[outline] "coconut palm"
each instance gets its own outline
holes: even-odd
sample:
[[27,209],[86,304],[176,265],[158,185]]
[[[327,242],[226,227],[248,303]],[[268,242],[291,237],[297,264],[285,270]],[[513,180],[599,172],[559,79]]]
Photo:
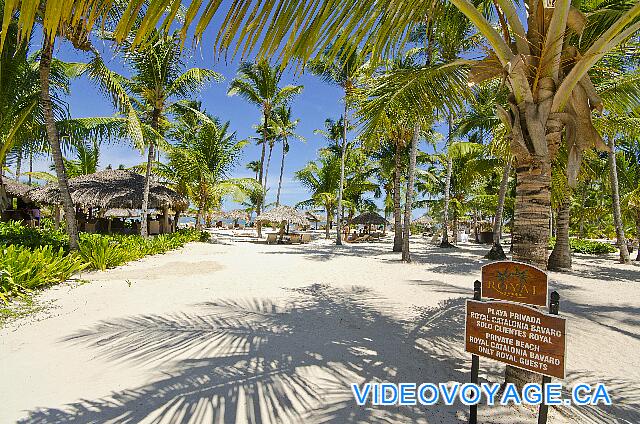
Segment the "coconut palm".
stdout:
[[147,157],[145,173],[145,186],[141,214],[141,236],[148,236],[147,224],[149,191],[156,146],[160,142],[167,125],[167,114],[171,114],[178,102],[201,90],[209,82],[222,80],[221,75],[209,69],[197,68],[186,68],[183,57],[180,39],[176,33],[167,35],[155,32],[150,40],[144,47],[132,48],[134,40],[130,38],[122,42],[124,62],[131,67],[133,75],[129,78],[118,75],[106,68],[99,58],[94,59],[90,65],[89,76],[99,82],[105,92],[109,94],[118,108],[127,115],[128,120],[135,126],[138,117],[151,128],[144,141],[147,149]]
[[348,115],[359,80],[365,77],[370,71],[368,65],[366,55],[354,45],[348,45],[343,48],[341,52],[335,55],[322,54],[309,63],[308,67],[311,72],[319,76],[325,81],[339,86],[343,92],[343,97],[344,109],[342,118],[343,124],[343,128],[341,150],[341,173],[340,184],[338,194],[336,220],[337,218],[336,239],[336,245],[342,245],[342,218],[341,214],[345,177],[345,154],[347,147],[347,131],[349,124],[349,119]]
[[326,213],[326,222],[325,235],[326,239],[330,239],[330,227],[334,212],[337,206],[337,194],[340,181],[340,158],[331,151],[322,149],[319,154],[319,158],[315,161],[310,162],[303,168],[295,173],[295,179],[308,189],[311,195],[309,199],[299,202],[298,205],[304,207],[321,207],[325,209]]
[[[278,67],[273,67],[265,60],[261,60],[254,63],[241,62],[236,78],[231,82],[228,95],[238,95],[260,108],[263,119],[263,126],[268,127],[272,111],[280,105],[286,104],[291,101],[293,97],[302,91],[303,85],[289,85],[279,88],[282,72]],[[261,131],[263,135],[260,163],[260,169],[258,178],[261,185],[265,186],[264,175],[264,167],[268,131]],[[256,213],[260,214],[263,200],[256,205]],[[257,222],[258,237],[261,237],[261,223]]]
[[292,120],[291,117],[291,107],[280,106],[274,111],[273,120],[272,118],[274,135],[282,144],[282,153],[276,200],[276,206],[280,205],[280,198],[285,160],[286,155],[289,150],[289,140],[293,138],[304,141],[304,138],[295,132],[295,131],[300,119]]
[[167,147],[168,165],[160,167],[162,175],[169,179],[196,204],[197,210],[196,224],[200,229],[207,211],[220,208],[223,197],[231,195],[238,201],[244,200],[248,192],[257,184],[253,179],[247,178],[235,179],[228,176],[238,162],[241,151],[249,143],[245,140],[237,140],[235,132],[229,132],[229,122],[224,123],[200,110],[201,104],[192,102],[176,104],[177,120],[169,131],[170,138],[176,140],[176,144]]
[[[613,3],[585,2],[574,8],[569,0],[558,0],[544,4],[533,0],[523,0],[528,15],[522,17],[517,13],[516,3],[510,0],[497,0],[495,4],[500,18],[498,30],[469,0],[450,0],[474,25],[492,53],[474,71],[472,78],[475,82],[503,74],[510,85],[510,110],[500,110],[500,116],[511,131],[518,181],[513,243],[514,257],[545,267],[547,262],[546,246],[549,233],[550,185],[551,164],[561,143],[561,135],[567,124],[577,130],[569,140],[570,174],[575,174],[580,164],[580,152],[593,145],[605,148],[591,122],[591,107],[599,107],[600,103],[592,88],[588,72],[602,57],[640,29],[640,3],[619,1]],[[317,47],[332,44],[328,56],[337,56],[347,43],[370,46],[372,61],[392,53],[409,41],[410,29],[430,14],[431,2],[394,2],[381,9],[377,1],[349,2],[330,2],[311,8],[306,1],[277,1],[269,7],[255,8],[236,0],[219,30],[217,47],[223,49],[235,44],[244,51],[255,49],[258,56],[267,56],[278,51],[284,59],[310,60]],[[202,34],[221,2],[206,2],[207,11],[198,22],[196,37]],[[296,16],[295,31],[290,32],[291,16]],[[260,36],[267,27],[270,31],[268,38]],[[420,94],[412,91],[413,98],[419,100]],[[406,81],[406,86],[416,85],[415,81]],[[341,34],[345,27],[350,28],[348,34]],[[195,13],[202,4],[194,5]]]

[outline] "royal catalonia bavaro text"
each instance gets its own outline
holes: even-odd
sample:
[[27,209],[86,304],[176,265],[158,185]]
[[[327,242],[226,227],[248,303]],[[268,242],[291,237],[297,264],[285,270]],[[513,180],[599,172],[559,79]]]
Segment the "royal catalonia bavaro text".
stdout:
[[526,384],[520,391],[511,383],[506,384],[504,390],[500,392],[500,383],[483,383],[479,384],[467,383],[425,383],[418,385],[414,383],[366,383],[361,385],[351,384],[352,389],[356,403],[361,406],[369,405],[378,406],[401,405],[433,405],[440,403],[451,405],[458,401],[465,405],[485,404],[490,405],[505,405],[512,404],[539,405],[543,403],[547,405],[596,405],[600,403],[611,406],[612,402],[605,384],[577,384],[568,391],[569,397],[563,398],[563,385],[556,383],[548,383],[543,386],[537,383]]

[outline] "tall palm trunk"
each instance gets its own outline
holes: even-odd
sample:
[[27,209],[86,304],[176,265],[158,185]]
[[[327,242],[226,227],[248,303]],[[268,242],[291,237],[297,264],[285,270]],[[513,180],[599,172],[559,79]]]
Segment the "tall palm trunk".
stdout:
[[[536,160],[531,155],[520,152],[522,154],[516,154],[516,176],[517,180],[516,193],[516,200],[512,238],[512,245],[513,259],[532,264],[544,270],[547,266],[547,251],[549,236],[550,205],[551,165],[547,160]],[[532,382],[541,383],[541,375],[507,365],[505,372],[505,383],[512,383],[521,388],[526,384]]]
[[[261,153],[260,165],[259,170],[259,182],[261,187],[264,187],[263,183],[265,152],[266,154],[267,135],[266,128],[269,118],[269,111],[267,107],[264,107],[264,126],[262,146]],[[266,195],[263,188],[263,192],[261,197],[258,201],[256,207],[256,216],[260,215],[264,200],[265,200]],[[257,234],[258,238],[262,238],[262,222],[258,220],[256,224],[257,228]]]
[[268,173],[269,171],[273,148],[273,144],[270,144],[268,154],[267,161],[265,169],[264,182],[264,187],[265,195],[267,191],[268,179]]
[[7,196],[3,180],[3,176],[0,168],[0,213],[4,212],[4,211],[8,205],[8,196]]
[[502,234],[502,229],[504,205],[508,186],[508,180],[511,169],[511,159],[508,159],[504,166],[501,182],[498,195],[498,202],[494,221],[493,232],[493,243],[492,247],[486,256],[488,259],[495,260],[504,260],[506,257],[500,241]]
[[635,219],[636,225],[636,236],[638,240],[638,247],[637,252],[636,261],[640,261],[640,212],[638,212]]
[[32,148],[30,148],[29,155],[29,171],[28,180],[27,184],[30,186],[32,185],[32,181],[33,163],[33,152]]
[[414,132],[411,143],[407,185],[404,218],[403,240],[402,261],[407,262],[411,262],[410,253],[410,230],[412,207],[414,191],[414,185],[416,162],[418,140],[420,132],[420,126],[416,123],[414,127]]
[[393,195],[394,230],[394,237],[393,252],[401,252],[403,244],[402,219],[401,215],[400,194],[400,189],[402,149],[401,150],[400,140],[397,140],[395,145],[394,168]]
[[326,210],[326,217],[325,234],[325,238],[327,239],[331,239],[330,232],[331,212],[329,204],[325,206]]
[[[152,165],[155,158],[155,147],[153,138],[150,138],[149,143],[148,154],[146,166],[144,185],[143,197],[141,215],[141,226],[140,233],[142,237],[148,237],[148,211],[149,197],[151,178]],[[159,122],[161,111],[158,109],[153,109],[151,117],[151,127],[158,132],[159,126]]]
[[615,156],[615,141],[613,137],[610,137],[609,142],[610,151],[608,155],[610,177],[612,194],[612,198],[614,221],[617,239],[617,243],[620,253],[620,263],[630,263],[631,261],[627,246],[622,219],[620,204],[617,170],[617,166]]
[[562,201],[558,208],[556,216],[556,243],[548,259],[548,269],[553,270],[570,270],[572,265],[569,237],[570,217],[570,211],[571,197],[569,196]]
[[336,245],[342,245],[342,205],[345,174],[345,159],[347,144],[347,132],[348,120],[347,115],[348,111],[347,94],[345,90],[344,102],[343,127],[343,136],[341,150],[341,169],[339,186],[337,204],[337,216],[336,220],[337,224],[336,233]]
[[18,149],[17,153],[16,164],[16,168],[15,177],[16,181],[20,181],[21,171],[22,162],[23,154],[23,150],[21,145]]
[[452,141],[452,116],[448,115],[448,127],[447,150],[447,158],[445,182],[444,201],[443,222],[441,247],[446,249],[454,246],[449,242],[448,235],[449,207],[451,183],[452,165],[452,158],[449,153],[449,149]]
[[70,249],[75,250],[79,248],[78,230],[77,230],[75,209],[71,197],[69,189],[68,182],[53,112],[49,84],[49,80],[54,44],[54,40],[49,41],[48,36],[44,38],[39,67],[41,98],[47,136],[51,148],[51,152],[54,161],[60,194],[64,209],[67,232],[69,236]]
[[281,164],[279,178],[277,193],[276,198],[276,206],[279,206],[280,202],[280,198],[282,183],[285,160],[286,152],[286,146],[287,144],[286,137],[284,141],[283,139],[282,153]]

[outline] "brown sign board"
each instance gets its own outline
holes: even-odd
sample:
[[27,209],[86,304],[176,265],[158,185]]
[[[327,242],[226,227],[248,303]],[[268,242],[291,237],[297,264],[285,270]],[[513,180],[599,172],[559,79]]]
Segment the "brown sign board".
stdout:
[[530,307],[509,302],[468,300],[466,306],[465,351],[550,377],[565,378],[565,334],[566,322],[564,318],[547,314]]
[[482,266],[482,297],[521,303],[538,306],[546,306],[547,298],[548,280],[545,272],[533,266],[522,263],[510,261],[499,261]]

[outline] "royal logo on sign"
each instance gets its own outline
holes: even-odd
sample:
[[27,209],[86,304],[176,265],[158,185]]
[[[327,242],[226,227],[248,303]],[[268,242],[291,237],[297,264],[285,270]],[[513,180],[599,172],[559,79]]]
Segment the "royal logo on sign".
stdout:
[[537,268],[523,263],[508,261],[490,263],[482,267],[482,296],[485,297],[500,300],[504,300],[538,306],[546,306],[548,282],[546,273]]

